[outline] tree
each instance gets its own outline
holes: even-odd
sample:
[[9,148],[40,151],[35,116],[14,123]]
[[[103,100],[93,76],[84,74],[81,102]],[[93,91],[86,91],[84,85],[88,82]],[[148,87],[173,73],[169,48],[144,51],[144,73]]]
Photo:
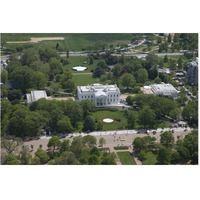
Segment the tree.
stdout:
[[22,96],[22,94],[21,90],[13,89],[15,90],[9,90],[8,93],[8,100],[12,102],[13,101],[17,99],[18,100],[20,100]]
[[140,161],[144,161],[145,159],[145,151],[143,150],[142,149],[138,155],[138,157]]
[[1,72],[1,82],[5,84],[8,79],[8,74],[6,70],[4,68]]
[[154,80],[158,75],[158,71],[157,67],[152,67],[149,71],[148,73],[149,79]]
[[31,154],[28,152],[30,151],[28,146],[25,146],[23,145],[19,155],[19,159],[20,159],[22,165],[28,165],[30,163],[30,159],[32,158]]
[[90,155],[88,159],[88,164],[91,165],[99,165],[100,164],[100,160],[98,156],[94,155]]
[[114,67],[112,69],[113,76],[117,81],[120,76],[121,76],[122,70],[122,66],[119,64],[118,64],[114,65]]
[[97,63],[97,66],[102,67],[100,68],[104,69],[108,68],[107,63],[106,65],[105,61],[99,61],[101,62]]
[[94,131],[95,129],[95,120],[93,116],[89,115],[85,118],[84,123],[83,127],[84,125],[84,130],[86,131],[90,130],[88,131]]
[[179,163],[181,159],[179,153],[176,151],[172,151],[171,154],[171,158],[170,162],[173,164],[175,164]]
[[34,77],[34,83],[37,89],[39,90],[44,89],[45,85],[46,87],[47,81],[47,80],[42,72],[35,72]]
[[172,38],[171,40],[171,34],[168,34],[168,43],[171,43]]
[[92,65],[93,63],[93,57],[91,55],[89,58],[89,64]]
[[13,155],[15,154],[10,153],[6,155],[3,160],[2,164],[5,165],[19,165],[19,162],[17,156]]
[[47,47],[41,47],[38,52],[40,57],[40,60],[44,62],[49,62],[50,59],[54,57],[54,58],[59,59],[60,59],[60,56],[58,52],[54,49]]
[[35,112],[30,112],[24,119],[24,125],[25,131],[25,135],[30,136],[34,136],[39,135],[41,129],[42,123],[42,117],[39,113]]
[[50,69],[53,74],[54,72],[54,76],[55,75],[63,73],[64,69],[63,71],[63,66],[61,62],[59,61],[61,60],[59,60],[54,57],[50,59],[49,62]]
[[66,116],[65,115],[62,119],[57,122],[57,129],[59,133],[71,133],[73,130],[73,128],[71,124],[70,119]]
[[60,157],[56,158],[55,159],[55,160],[49,162],[48,164],[61,165],[73,165],[78,164],[78,162],[74,153],[69,151],[65,151],[67,152],[63,152]]
[[61,144],[61,142],[57,136],[55,136],[50,139],[49,140],[48,145],[47,143],[48,148],[53,148],[53,154],[54,152],[56,149],[57,148],[59,148]]
[[116,165],[116,160],[115,162],[116,156],[116,154],[114,152],[110,153],[111,154],[105,152],[104,154],[103,152],[103,157],[101,163],[103,165]]
[[7,137],[2,137],[1,146],[1,148],[5,150],[8,154],[11,153],[16,152],[14,151],[18,151],[19,147],[22,145],[22,141],[21,139],[14,136],[5,136]]
[[46,150],[45,152],[42,148],[38,148],[38,149],[35,153],[36,156],[40,159],[40,163],[43,164],[47,163],[49,160],[50,159],[47,153],[46,154]]
[[188,149],[182,145],[179,145],[177,148],[177,152],[178,152],[180,156],[180,160],[183,162],[187,162],[190,158],[190,154]]
[[160,143],[167,148],[173,147],[172,146],[174,142],[174,137],[172,133],[168,131],[165,132],[160,135],[161,139],[160,138]]
[[63,106],[61,103],[61,108],[63,111],[65,115],[69,117],[72,125],[74,126],[77,122],[82,120],[83,116],[83,111],[80,104],[77,102],[72,101],[74,100],[68,100],[64,102],[63,101]]
[[2,85],[1,90],[1,98],[3,99],[7,97],[8,95],[9,90],[8,89],[7,85]]
[[83,137],[83,141],[84,145],[89,146],[87,147],[92,147],[96,145],[96,138],[94,136],[88,135]]
[[70,141],[68,140],[63,140],[62,144],[61,142],[60,151],[61,153],[67,151],[71,150],[70,149]]
[[168,61],[168,56],[166,54],[163,59],[164,63],[167,63]]
[[183,119],[188,121],[190,125],[194,125],[193,124],[197,125],[198,123],[198,105],[197,101],[188,101],[187,105],[183,108],[182,115]]
[[68,92],[73,92],[75,89],[75,84],[73,80],[68,80],[65,85],[65,88],[64,89]]
[[77,158],[80,158],[82,153],[82,148],[84,147],[83,138],[79,137],[74,137],[72,142],[71,145],[71,151],[75,154]]
[[139,153],[143,150],[146,151],[147,149],[147,144],[145,139],[141,137],[136,137],[133,142],[132,145],[133,143],[133,147],[136,152]]
[[98,131],[103,130],[103,122],[102,121],[98,121],[96,127],[97,132]]
[[[93,146],[90,151],[91,156],[92,154],[98,156],[100,156],[100,152],[98,148],[95,146]],[[96,139],[96,138],[95,137],[95,139]]]
[[99,138],[99,144],[103,149],[103,145],[107,144],[106,143],[106,142],[105,138],[101,138],[103,137]]
[[36,156],[35,157],[31,159],[31,164],[34,165],[39,165],[40,163],[40,158]]
[[155,116],[156,118],[155,114],[154,110],[153,110],[150,108],[146,106],[144,108],[139,111],[139,120],[141,125],[144,125],[145,128],[148,128],[153,127],[153,126],[155,122]]
[[128,119],[127,120],[128,124],[128,128],[135,128],[136,120],[137,120],[136,113],[134,111],[130,111],[128,115]]
[[34,84],[34,71],[30,68],[26,66],[22,66],[15,68],[11,74],[10,75],[10,80],[14,81],[14,82],[18,83],[19,87],[23,93],[25,93],[27,89],[32,88],[33,88]]
[[91,108],[94,108],[94,104],[88,99],[81,101],[80,104],[82,108],[83,112],[83,116],[86,117],[88,114],[89,116],[89,112],[93,109]]
[[142,68],[144,69],[139,69],[137,73],[138,77],[137,76],[137,81],[140,83],[145,83],[148,79],[148,74],[146,70],[147,69]]
[[158,152],[157,159],[160,165],[161,164],[169,164],[170,160],[170,153],[169,149],[165,148],[166,147],[161,147],[159,151]]
[[105,74],[105,70],[98,66],[97,66],[94,71],[93,74],[94,77],[99,77],[104,74]]
[[136,82],[135,77],[132,75],[128,73],[126,73],[122,75],[120,79],[121,79],[121,82],[122,86],[126,87],[127,90],[129,90],[129,87],[134,87],[134,86]]
[[160,84],[161,83],[161,79],[158,77],[154,79],[154,81],[156,84]]
[[59,47],[59,43],[57,41],[56,47],[56,51]]

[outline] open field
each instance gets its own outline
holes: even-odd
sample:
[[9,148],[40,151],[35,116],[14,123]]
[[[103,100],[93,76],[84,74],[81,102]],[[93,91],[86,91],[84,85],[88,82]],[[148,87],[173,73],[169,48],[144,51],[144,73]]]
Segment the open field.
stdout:
[[147,152],[145,156],[145,160],[143,161],[142,162],[143,165],[155,165],[157,162],[156,156],[158,155],[156,155],[151,152]]
[[72,79],[74,82],[76,87],[80,85],[85,86],[89,84],[89,85],[95,83],[107,84],[105,83],[107,82],[102,82],[98,79],[100,78],[93,78],[92,75],[88,74],[90,75],[86,74],[88,75],[73,75]]
[[[73,72],[74,73],[91,73],[91,70],[94,70],[97,64],[101,61],[103,60],[93,60],[93,64],[89,65],[91,64],[84,64],[85,61],[88,62],[88,57],[84,56],[80,56],[72,57],[73,56],[69,57],[70,64],[64,66],[64,67],[65,70],[69,70]],[[78,71],[73,70],[72,67],[76,66],[79,65],[89,68],[87,70],[78,72]]]
[[131,153],[127,151],[125,152],[117,152],[117,154],[119,158],[122,165],[136,165],[136,163],[134,159],[130,154]]
[[127,124],[127,120],[124,115],[124,111],[117,110],[119,111],[100,111],[94,112],[92,113],[93,117],[97,119],[98,121],[102,121],[103,118],[107,118],[106,117],[115,119],[116,120],[112,123],[103,123],[103,130],[112,130],[123,129]]
[[[13,33],[7,34],[9,33],[3,33],[2,36],[2,40],[7,41],[30,41],[32,36],[33,37],[64,37],[65,39],[61,41],[60,40],[50,41],[43,41],[39,42],[39,44],[44,45],[46,45],[52,48],[55,48],[58,41],[60,49],[67,50],[67,49],[73,51],[79,51],[85,49],[89,46],[94,46],[96,42],[100,41],[104,41],[105,42],[109,45],[111,44],[115,46],[118,44],[129,44],[132,38],[132,34],[130,33],[84,33],[33,33]],[[14,48],[22,44],[6,44],[5,46],[9,48]]]

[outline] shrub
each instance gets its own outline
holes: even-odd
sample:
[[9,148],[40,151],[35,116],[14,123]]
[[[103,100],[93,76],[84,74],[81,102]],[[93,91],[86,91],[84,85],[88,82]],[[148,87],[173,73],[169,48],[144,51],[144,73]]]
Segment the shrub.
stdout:
[[114,147],[115,150],[127,150],[128,148],[128,146],[122,146],[118,147]]

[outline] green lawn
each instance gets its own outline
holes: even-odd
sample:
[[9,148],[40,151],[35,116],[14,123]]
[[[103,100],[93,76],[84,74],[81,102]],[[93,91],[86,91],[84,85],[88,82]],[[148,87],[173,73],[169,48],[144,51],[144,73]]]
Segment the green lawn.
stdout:
[[142,162],[143,165],[155,165],[157,162],[157,158],[156,160],[157,155],[152,153],[153,152],[147,152],[145,156],[145,160],[143,161]]
[[[85,61],[87,61],[87,57],[85,56],[75,56],[73,57],[69,57],[70,64],[64,66],[65,71],[66,70],[69,70],[73,72],[74,73],[91,73],[91,70],[94,70],[96,66],[98,63],[99,62],[104,60],[93,60],[93,64],[89,65],[90,64],[84,64]],[[82,72],[78,72],[72,69],[72,67],[76,66],[79,65],[87,67],[88,69]]]
[[[116,120],[112,123],[103,123],[103,130],[116,130],[125,128],[127,124],[127,120],[124,115],[124,111],[120,110],[118,110],[114,112],[115,111],[107,111],[101,110],[103,111],[99,110],[101,111],[93,112],[91,113],[95,119],[98,119],[96,120],[101,121],[102,119],[107,117],[115,119]],[[119,120],[121,121],[116,121]]]
[[122,165],[136,165],[136,163],[134,159],[130,154],[130,152],[126,151],[128,152],[117,152],[117,154],[119,158]]
[[[108,45],[112,44],[116,46],[118,44],[129,44],[132,38],[132,34],[130,33],[3,33],[2,36],[2,40],[9,41],[29,41],[31,37],[64,37],[65,39],[66,40],[52,41],[43,41],[39,43],[42,45],[47,45],[50,47],[55,48],[58,41],[59,45],[59,48],[64,50],[68,49],[72,51],[78,51],[86,49],[89,46],[94,46],[96,42],[101,41],[105,41]],[[16,47],[16,44],[7,44],[4,46],[11,48]]]
[[94,83],[98,83],[105,84],[110,82],[102,82],[98,79],[100,78],[93,78],[92,75],[73,75],[72,79],[74,82],[76,87],[82,85],[80,86],[85,86],[89,84],[89,85]]

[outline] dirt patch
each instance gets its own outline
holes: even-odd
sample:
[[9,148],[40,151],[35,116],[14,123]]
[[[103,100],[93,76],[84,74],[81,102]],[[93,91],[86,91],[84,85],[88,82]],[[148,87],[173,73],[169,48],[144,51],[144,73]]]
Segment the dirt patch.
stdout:
[[66,38],[62,37],[32,37],[30,41],[9,41],[6,43],[31,43],[29,42],[33,43],[37,43],[41,41],[47,40],[51,41],[49,40],[53,41],[51,40],[63,40]]

